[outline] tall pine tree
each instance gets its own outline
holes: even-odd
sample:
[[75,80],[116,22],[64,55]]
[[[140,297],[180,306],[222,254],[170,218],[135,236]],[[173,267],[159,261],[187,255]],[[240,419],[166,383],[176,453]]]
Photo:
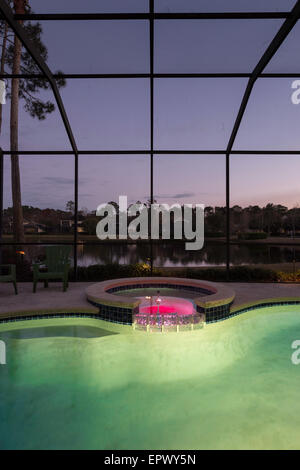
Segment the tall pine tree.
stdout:
[[[11,158],[11,178],[13,209],[13,219],[14,241],[21,244],[25,241],[24,232],[20,177],[19,156],[17,153],[19,149],[19,101],[23,101],[25,110],[29,113],[31,117],[44,120],[46,116],[55,110],[54,104],[50,101],[44,101],[37,95],[42,90],[46,90],[50,89],[50,84],[46,79],[40,78],[21,79],[13,78],[7,96],[10,101],[10,150],[16,152]],[[2,47],[1,56],[1,73],[24,74],[41,74],[40,70],[29,54],[22,46],[21,42],[13,32],[8,28],[4,21],[1,22],[0,29]],[[42,43],[42,28],[39,22],[28,22],[24,23],[20,20],[19,22],[23,27],[43,59],[46,63],[48,54],[46,46]],[[28,0],[7,0],[7,2],[16,14],[23,14],[31,12],[30,6]],[[57,82],[58,87],[65,86],[65,80],[61,77]],[[1,134],[2,114],[2,109],[0,109],[0,132]]]

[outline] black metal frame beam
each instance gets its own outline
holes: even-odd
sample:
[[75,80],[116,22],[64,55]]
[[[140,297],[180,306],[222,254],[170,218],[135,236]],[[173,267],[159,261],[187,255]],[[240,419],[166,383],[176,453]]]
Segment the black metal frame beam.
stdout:
[[[98,155],[99,157],[104,156],[113,155],[117,156],[122,155],[141,155],[148,156],[152,153],[155,155],[227,155],[227,150],[154,150],[153,151],[149,150],[78,150],[78,155]],[[73,156],[75,152],[66,150],[25,150],[15,151],[3,150],[3,155],[14,155],[14,154],[22,156],[53,156],[60,155]],[[254,155],[258,156],[287,155],[300,155],[300,150],[247,150],[244,149],[240,150],[232,150],[230,154],[233,155]]]
[[291,16],[286,20],[277,33],[250,76],[239,110],[228,144],[227,148],[227,152],[230,154],[234,144],[236,136],[238,131],[245,111],[255,83],[275,54],[297,22],[300,14],[300,1],[297,2],[291,13]]
[[2,244],[3,224],[3,193],[4,173],[4,162],[3,160],[4,158],[1,146],[0,148],[0,264],[2,264]]
[[[149,38],[150,50],[149,59],[150,81],[150,201],[152,205],[154,202],[154,181],[153,177],[154,167],[153,169],[154,161],[154,101],[154,17],[153,19],[154,11],[154,0],[149,0]],[[150,237],[150,268],[151,276],[153,273],[153,243],[151,235]],[[150,212],[150,228],[151,226],[151,214]]]
[[269,46],[254,69],[250,77],[234,124],[227,147],[226,156],[226,209],[227,217],[226,226],[227,248],[226,264],[228,276],[229,275],[230,263],[230,157],[234,143],[242,121],[248,103],[255,83],[259,76],[263,71],[271,60],[286,38],[298,21],[300,13],[300,1],[298,0],[294,7],[281,27],[271,42]]
[[[56,80],[63,78],[66,79],[128,79],[148,79],[152,77],[153,79],[170,78],[178,79],[187,78],[251,78],[252,73],[224,73],[220,72],[220,73],[155,73],[152,74],[148,73],[143,73],[137,74],[133,73],[129,74],[96,74],[61,74],[63,75],[54,74],[53,77]],[[262,73],[256,78],[296,78],[300,77],[300,72],[289,73]],[[0,79],[11,79],[15,78],[24,79],[40,79],[45,77],[41,74],[0,74]]]
[[47,14],[15,14],[13,19],[17,20],[28,21],[32,20],[36,21],[72,21],[77,20],[81,21],[102,20],[175,20],[231,20],[238,20],[245,19],[249,20],[266,19],[287,19],[291,13],[287,11],[279,12],[197,12],[167,13],[150,11],[149,12],[133,13],[69,13]]

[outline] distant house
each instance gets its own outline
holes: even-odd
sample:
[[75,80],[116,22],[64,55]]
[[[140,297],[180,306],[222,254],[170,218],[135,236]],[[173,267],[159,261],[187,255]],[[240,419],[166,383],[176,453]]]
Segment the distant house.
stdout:
[[73,220],[69,219],[61,219],[60,222],[60,228],[61,232],[70,232],[73,224],[74,223]]
[[[72,231],[74,224],[74,222],[73,217],[71,217],[67,219],[60,219],[60,231],[65,233],[70,232]],[[77,232],[80,233],[84,232],[84,228],[82,226],[83,220],[78,220]]]
[[3,233],[8,234],[12,233],[13,227],[13,221],[12,217],[5,214],[4,213],[3,220]]
[[31,221],[24,221],[24,232],[27,233],[45,233],[47,229],[47,226],[44,224],[38,223]]

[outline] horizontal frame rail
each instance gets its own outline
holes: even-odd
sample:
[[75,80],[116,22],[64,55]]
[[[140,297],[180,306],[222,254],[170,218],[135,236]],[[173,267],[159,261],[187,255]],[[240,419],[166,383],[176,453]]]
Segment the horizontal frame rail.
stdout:
[[[101,156],[114,155],[149,155],[152,153],[158,155],[227,155],[227,150],[153,150],[153,152],[150,150],[78,150],[78,155],[97,155]],[[74,155],[74,152],[70,150],[22,150],[16,151],[2,150],[3,155],[12,155],[17,154],[21,156],[37,156]],[[229,153],[232,155],[300,155],[300,150],[246,150],[233,150]]]
[[180,20],[190,20],[194,19],[201,20],[208,20],[249,19],[287,19],[290,15],[290,11],[276,12],[268,11],[270,12],[183,12],[179,13],[173,12],[156,12],[152,13],[148,12],[132,13],[63,13],[51,14],[39,13],[35,14],[31,13],[25,14],[15,14],[13,19],[17,20],[28,21],[32,20],[45,21],[71,21],[78,20],[82,21],[87,20]]
[[[98,73],[90,74],[85,73],[71,74],[66,73],[60,75],[56,74],[52,75],[54,79],[58,80],[62,78],[67,79],[132,79],[136,78],[145,79],[152,77],[150,73],[129,73],[125,74],[119,73],[110,74],[110,73],[103,74]],[[217,73],[153,73],[153,79],[168,78],[240,78],[250,78],[253,73],[226,73],[221,72]],[[300,72],[290,72],[288,73],[263,73],[258,75],[258,78],[296,78],[300,77]],[[0,74],[0,78],[5,79],[11,79],[15,78],[24,79],[38,79],[45,78],[45,76],[41,74]]]

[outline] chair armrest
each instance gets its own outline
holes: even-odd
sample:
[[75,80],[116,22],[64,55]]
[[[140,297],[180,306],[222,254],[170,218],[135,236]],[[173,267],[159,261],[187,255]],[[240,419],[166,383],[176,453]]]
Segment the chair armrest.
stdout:
[[15,280],[16,276],[16,265],[12,264],[10,266],[11,272],[11,274]]
[[65,264],[64,267],[64,273],[68,273],[68,272],[70,268],[71,263],[69,262]]
[[38,273],[39,271],[39,269],[42,263],[40,262],[36,263],[34,263],[32,264],[32,268],[34,273]]

